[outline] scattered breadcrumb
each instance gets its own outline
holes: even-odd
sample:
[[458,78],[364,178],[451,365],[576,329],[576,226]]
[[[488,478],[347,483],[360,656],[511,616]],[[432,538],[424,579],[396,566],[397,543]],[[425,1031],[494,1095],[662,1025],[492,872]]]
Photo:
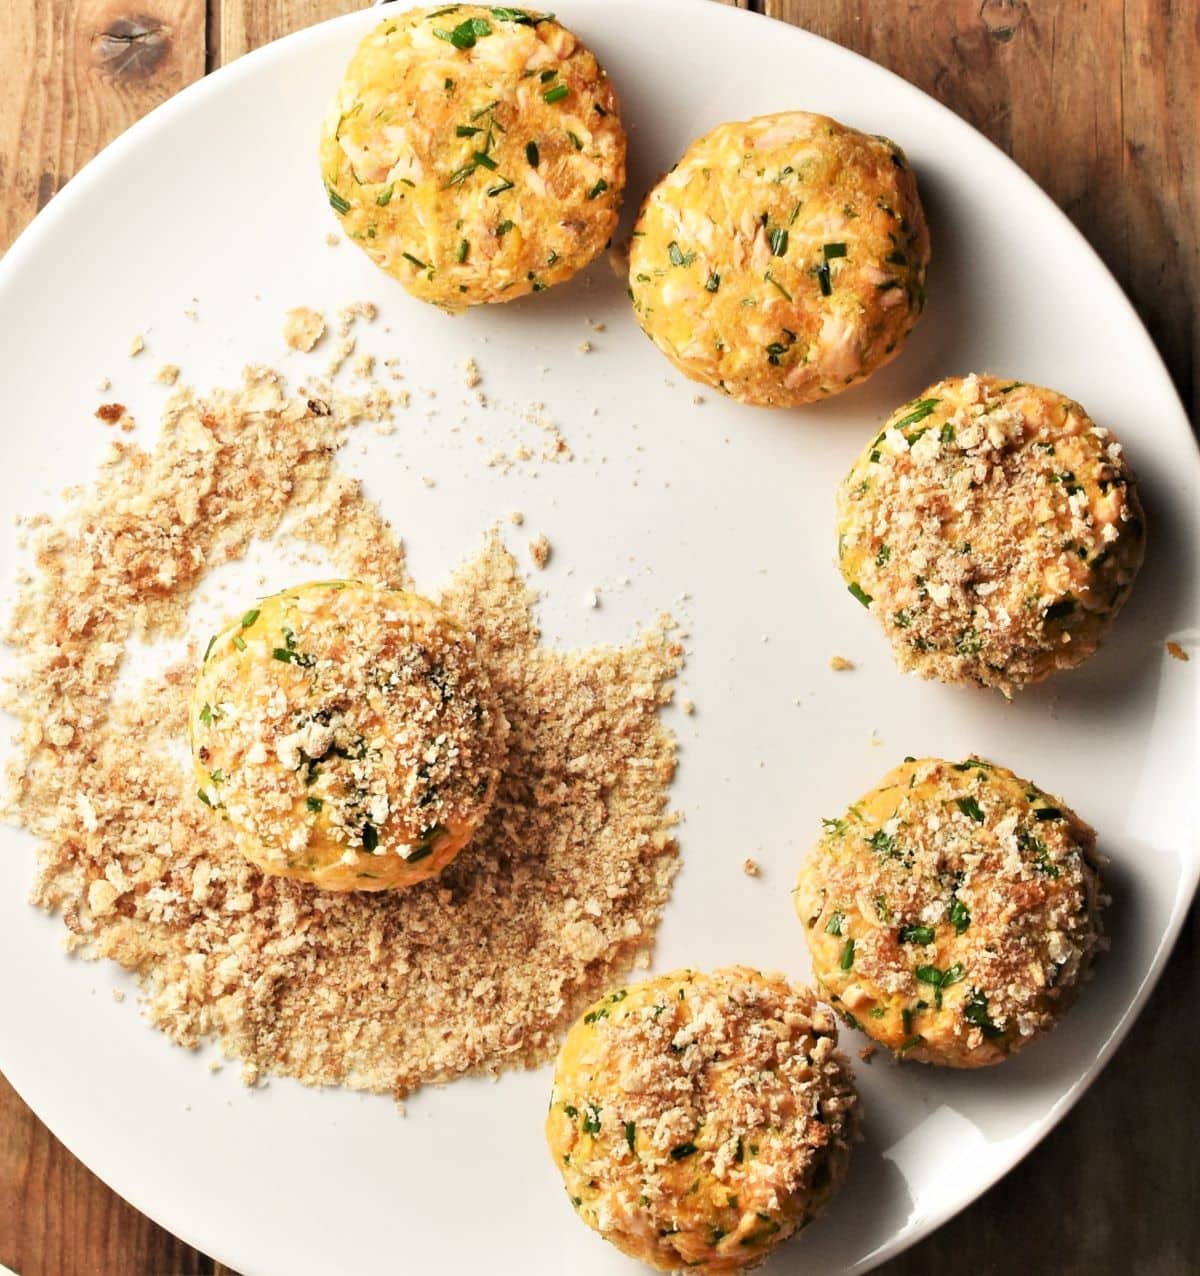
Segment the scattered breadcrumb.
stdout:
[[134,357],[141,353],[145,348],[145,344],[144,337],[140,334],[133,336],[128,351],[129,357]]
[[696,707],[694,702],[690,699],[685,699],[682,703],[683,712],[689,716],[694,715]]
[[870,1063],[878,1048],[872,1045],[868,1045],[860,1048],[858,1052],[859,1058],[865,1063]]
[[18,670],[5,687],[5,706],[19,722],[6,811],[40,842],[32,900],[64,918],[69,948],[84,957],[110,957],[139,976],[145,1013],[173,1042],[193,1047],[213,1035],[251,1084],[268,1072],[402,1095],[424,1083],[545,1060],[578,1009],[647,958],[678,862],[667,799],[676,743],[659,719],[683,653],[665,618],[633,645],[569,653],[542,648],[525,582],[496,535],[451,580],[440,602],[475,640],[512,727],[509,763],[487,825],[439,878],[402,892],[330,894],[301,883],[266,876],[237,853],[230,830],[197,800],[185,763],[187,707],[201,650],[125,692],[116,687],[127,644],[187,633],[188,608],[212,567],[244,557],[252,542],[286,538],[293,550],[319,545],[340,575],[411,588],[401,543],[357,482],[338,471],[333,456],[354,423],[388,412],[383,396],[288,398],[276,374],[251,368],[241,389],[199,400],[186,387],[171,394],[154,451],[116,442],[94,486],[36,536],[34,570],[22,587],[8,631]]
[[521,526],[524,522],[524,514],[520,511],[514,511],[509,514],[510,522],[515,526]]
[[551,555],[551,545],[546,535],[539,535],[530,542],[528,547],[531,560],[538,569],[545,569]]
[[761,867],[757,861],[751,857],[747,857],[743,862],[742,866],[742,870],[745,875],[752,877],[756,877],[761,875]]
[[180,369],[178,365],[170,364],[164,364],[158,370],[155,376],[156,383],[170,386],[175,384],[180,373]]
[[1174,641],[1167,641],[1166,648],[1169,654],[1177,660],[1185,662],[1189,661],[1190,657],[1187,651],[1178,643]]
[[103,377],[97,383],[96,388],[98,392],[104,392],[110,389],[112,385],[111,379],[107,377]]
[[333,232],[328,232],[325,236],[325,242],[327,246],[335,247],[339,245],[341,241],[339,236]]
[[352,371],[355,376],[362,379],[369,379],[374,375],[375,357],[369,354],[364,353],[359,355],[352,365]]
[[586,340],[579,343],[577,348],[579,353],[584,354],[592,352],[593,347],[591,342]]
[[111,991],[113,1001],[117,1003],[122,1003],[125,999],[125,992],[120,988],[114,987]]
[[292,349],[305,353],[311,352],[325,333],[325,322],[321,314],[307,306],[297,306],[286,311],[283,329],[283,337],[286,345]]
[[692,399],[692,403],[697,406],[705,404],[705,399],[703,395],[699,394],[695,394]]
[[480,384],[482,377],[477,364],[474,358],[468,358],[464,364],[464,383],[467,388],[474,388]]
[[850,671],[856,669],[854,662],[840,655],[834,655],[830,658],[829,665],[830,669],[834,671]]
[[420,477],[422,484],[427,488],[432,488],[436,485],[436,481],[432,476],[424,475]]
[[101,405],[95,412],[95,417],[107,425],[114,426],[127,433],[135,429],[135,423],[123,404],[114,402]]
[[378,311],[374,302],[361,300],[338,309],[338,332],[340,336],[347,336],[355,323],[360,320],[369,323],[373,323],[377,317]]

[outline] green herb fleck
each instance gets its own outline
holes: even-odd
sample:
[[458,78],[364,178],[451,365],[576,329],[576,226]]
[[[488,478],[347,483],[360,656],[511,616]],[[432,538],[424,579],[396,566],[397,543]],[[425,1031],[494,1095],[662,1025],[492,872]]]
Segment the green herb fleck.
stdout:
[[594,1136],[599,1133],[601,1129],[600,1108],[594,1104],[589,1103],[582,1124],[583,1132]]
[[525,150],[527,160],[530,167],[537,169],[540,161],[540,156],[539,149],[536,143],[532,140],[527,143]]
[[843,242],[824,243],[823,250],[824,258],[826,262],[839,258],[844,258],[847,254],[847,245]]
[[385,206],[391,201],[394,190],[394,184],[388,184],[376,197],[376,204],[381,207]]
[[831,935],[840,937],[842,934],[842,927],[846,916],[840,911],[835,911],[831,916],[825,927],[825,932]]
[[852,938],[848,938],[843,948],[840,961],[840,968],[844,971],[848,971],[853,967],[855,952],[855,940]]
[[923,420],[933,412],[940,402],[939,398],[927,398],[916,403],[910,412],[893,423],[891,427],[899,431],[908,426],[913,425]]
[[871,595],[866,593],[857,582],[852,582],[848,587],[848,591],[865,607],[869,607],[873,600]]
[[594,200],[610,188],[605,178],[600,178],[588,192],[587,195],[588,200]]
[[260,609],[251,609],[244,614],[240,623],[242,628],[248,628],[252,626],[258,618],[260,614]]
[[933,942],[935,933],[933,927],[923,924],[903,926],[899,932],[899,942],[908,943],[927,945]]
[[786,228],[776,227],[769,231],[767,239],[773,256],[781,257],[785,256],[788,249],[789,233]]
[[965,905],[957,898],[952,901],[948,914],[948,919],[954,927],[957,934],[962,934],[969,926],[971,919],[969,911]]
[[698,1149],[694,1142],[688,1141],[672,1148],[670,1152],[671,1158],[677,1162],[696,1153]]
[[331,205],[335,211],[342,215],[350,211],[351,206],[349,202],[344,198],[331,186],[327,186],[328,197]]
[[315,813],[321,811],[323,807],[323,800],[309,795],[306,799],[306,805],[308,810]]
[[569,90],[568,85],[560,83],[544,91],[542,96],[544,101],[548,104],[553,104],[562,100],[568,96]]
[[961,812],[977,823],[983,823],[986,815],[973,796],[956,798],[956,804]]

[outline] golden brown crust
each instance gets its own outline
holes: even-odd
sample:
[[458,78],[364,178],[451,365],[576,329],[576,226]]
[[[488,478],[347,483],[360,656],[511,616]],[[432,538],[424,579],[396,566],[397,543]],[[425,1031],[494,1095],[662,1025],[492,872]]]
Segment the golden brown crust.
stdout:
[[1052,1026],[1073,1000],[1101,942],[1099,878],[1094,859],[1095,832],[1069,808],[1003,767],[972,757],[959,765],[936,759],[906,760],[839,818],[824,820],[825,833],[802,866],[794,898],[812,956],[814,975],[842,1014],[879,1043],[908,1059],[970,1068],[999,1062]]
[[1054,391],[984,375],[941,380],[895,413],[859,457],[838,490],[838,563],[851,592],[875,614],[886,631],[900,667],[931,678],[1008,689],[1040,681],[1056,670],[1077,666],[1097,649],[1127,598],[1144,554],[1145,524],[1134,478],[1119,443],[1074,401]]
[[895,357],[923,307],[930,241],[914,177],[899,147],[886,139],[867,136],[826,117],[805,112],[788,112],[720,126],[694,143],[645,199],[631,241],[629,275],[634,310],[645,332],[684,373],[745,402],[765,406],[794,406],[840,392]]
[[575,1023],[560,1052],[545,1133],[573,1204],[585,1222],[633,1257],[660,1269],[728,1273],[752,1266],[820,1211],[845,1178],[856,1115],[852,1080],[845,1059],[837,1053],[834,1017],[814,1003],[812,993],[742,966],[704,974],[682,969],[602,997]]
[[615,90],[589,50],[566,28],[534,11],[458,4],[391,15],[361,42],[324,122],[320,159],[329,199],[347,234],[414,295],[454,312],[479,303],[506,301],[565,280],[601,253],[615,228],[625,181],[625,142]]

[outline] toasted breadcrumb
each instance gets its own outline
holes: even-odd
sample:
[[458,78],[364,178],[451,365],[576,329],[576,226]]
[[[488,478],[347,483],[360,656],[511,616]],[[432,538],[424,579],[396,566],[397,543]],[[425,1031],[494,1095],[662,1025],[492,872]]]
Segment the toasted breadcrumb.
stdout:
[[474,358],[468,358],[464,364],[464,383],[467,388],[474,388],[480,384],[482,377],[477,364]]
[[129,357],[134,357],[140,354],[145,348],[145,343],[144,338],[140,333],[132,338],[128,351]]
[[286,311],[283,329],[283,338],[288,347],[303,353],[310,353],[325,333],[325,323],[323,318],[317,311],[305,306],[297,306]]
[[513,511],[509,516],[510,522],[515,526],[521,526],[524,522],[524,514],[519,511]]
[[178,365],[170,364],[164,364],[157,371],[155,377],[157,383],[170,386],[175,384],[180,373],[180,369]]
[[1178,643],[1174,641],[1167,641],[1166,648],[1169,654],[1177,660],[1185,662],[1189,661],[1190,657],[1187,651]]
[[551,556],[551,545],[546,535],[539,535],[529,543],[529,554],[532,561],[539,570],[545,568]]
[[752,877],[757,877],[761,875],[761,867],[757,861],[751,857],[747,857],[742,864],[742,870],[745,875]]
[[834,655],[830,658],[829,665],[830,669],[834,671],[851,671],[856,667],[853,661],[839,655]]
[[646,957],[678,863],[666,795],[675,765],[675,741],[658,719],[683,654],[665,618],[632,646],[567,653],[543,649],[517,564],[495,537],[453,577],[440,602],[468,630],[512,726],[510,759],[488,822],[440,878],[402,892],[330,895],[301,883],[265,877],[236,851],[231,832],[199,802],[181,760],[199,651],[124,693],[116,679],[130,641],[185,634],[188,608],[211,567],[243,557],[253,541],[277,538],[285,518],[291,543],[319,545],[345,577],[408,588],[402,544],[355,481],[338,471],[332,458],[352,425],[386,415],[390,401],[380,388],[361,398],[286,398],[277,375],[251,368],[241,389],[199,400],[186,388],[171,395],[155,450],[117,442],[93,487],[37,535],[34,571],[21,589],[7,634],[18,668],[6,686],[5,706],[19,721],[6,812],[40,840],[32,901],[64,918],[68,949],[88,958],[109,957],[139,975],[146,1015],[174,1042],[191,1047],[213,1036],[251,1084],[270,1072],[401,1096],[423,1083],[546,1060],[578,1008]]

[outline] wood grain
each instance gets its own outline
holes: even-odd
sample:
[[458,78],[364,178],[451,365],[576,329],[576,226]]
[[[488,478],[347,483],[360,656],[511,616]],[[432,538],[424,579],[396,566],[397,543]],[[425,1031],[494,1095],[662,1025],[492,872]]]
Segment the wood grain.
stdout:
[[[1194,310],[1200,290],[1200,170],[1196,169],[1200,45],[1195,0],[758,0],[720,0],[764,10],[863,53],[932,93],[1007,150],[1061,205],[1113,270],[1147,323],[1194,418],[1199,349]],[[1056,1276],[1186,1276],[1200,1263],[1200,1160],[1194,1152],[1200,1097],[1193,1075],[1200,1052],[1200,913],[1194,912],[1161,983],[1131,1038],[1082,1102],[1035,1152],[981,1201],[881,1271],[890,1276],[948,1276],[1053,1271]],[[128,6],[94,0],[10,0],[0,53],[0,249],[92,154],[147,110],[203,73],[285,33],[360,6],[357,0],[208,0],[140,0]],[[0,1079],[0,1261],[22,1276],[233,1276],[230,1272],[150,1223],[74,1160]]]
[[0,46],[0,184],[0,246],[5,246],[89,158],[147,111],[205,73],[205,12],[194,0],[139,0],[128,5],[109,0],[8,0]]

